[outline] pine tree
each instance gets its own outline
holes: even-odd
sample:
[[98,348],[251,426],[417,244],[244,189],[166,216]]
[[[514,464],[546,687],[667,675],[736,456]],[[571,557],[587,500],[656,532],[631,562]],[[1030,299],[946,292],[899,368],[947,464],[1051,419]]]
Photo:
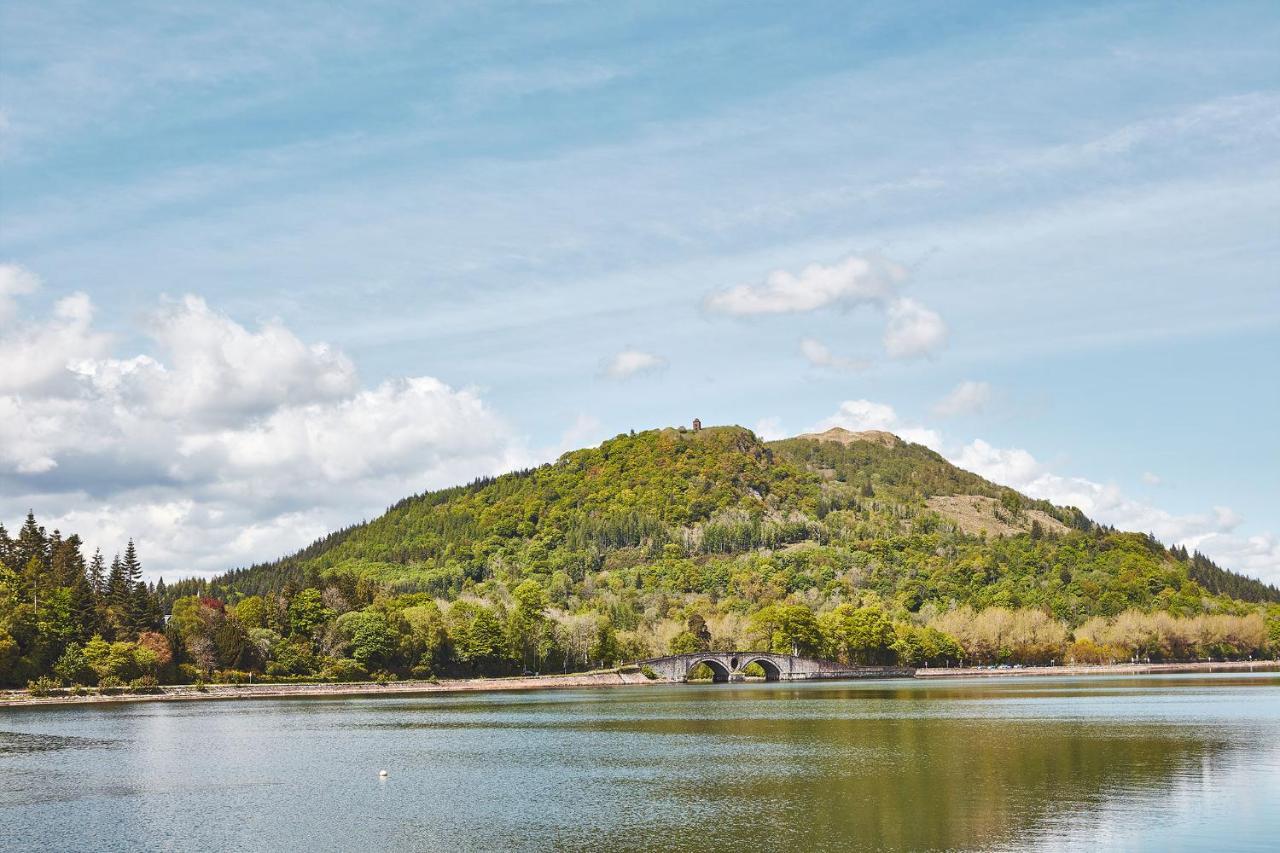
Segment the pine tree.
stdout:
[[63,541],[59,533],[55,530],[51,550],[51,578],[54,586],[73,587],[79,579],[84,577],[85,566],[81,548],[82,543],[78,535],[73,534]]
[[130,590],[134,588],[141,582],[142,576],[141,566],[137,554],[134,542],[131,538],[127,544],[123,562],[124,573]]
[[49,567],[49,551],[44,529],[37,524],[33,512],[29,511],[14,547],[15,568],[23,572],[24,578],[29,587],[28,592],[34,594],[38,588],[44,585],[44,576]]
[[134,542],[131,538],[128,542],[122,563],[122,569],[127,585],[127,602],[125,611],[127,624],[130,631],[135,634],[150,630],[154,624],[153,613],[154,609],[152,595],[142,577],[142,570]]
[[0,565],[4,565],[10,568],[16,568],[16,562],[13,555],[14,543],[10,537],[3,523],[0,523]]
[[130,631],[135,635],[153,629],[155,621],[153,615],[153,598],[146,584],[140,582],[133,587],[130,594],[128,617]]
[[105,567],[105,562],[100,549],[95,549],[95,553],[90,563],[88,571],[88,580],[95,596],[100,598],[104,595],[106,586]]
[[121,608],[128,602],[129,586],[125,573],[124,567],[118,554],[113,559],[106,583],[104,597],[107,604],[114,607]]
[[71,609],[76,628],[76,639],[82,642],[87,640],[100,631],[100,618],[97,598],[85,573],[81,572],[73,581],[70,587]]

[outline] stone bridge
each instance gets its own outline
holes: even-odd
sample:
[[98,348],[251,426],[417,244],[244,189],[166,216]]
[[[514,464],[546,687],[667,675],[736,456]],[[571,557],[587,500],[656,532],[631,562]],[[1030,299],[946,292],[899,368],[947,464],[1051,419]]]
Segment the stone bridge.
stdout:
[[785,654],[743,651],[714,652],[710,651],[655,658],[636,662],[636,666],[649,667],[663,680],[679,682],[687,681],[689,672],[702,663],[710,668],[715,682],[743,681],[745,677],[744,670],[752,663],[758,664],[764,672],[767,681],[893,677],[911,677],[914,673],[914,669],[887,667],[862,667],[846,665],[830,661]]

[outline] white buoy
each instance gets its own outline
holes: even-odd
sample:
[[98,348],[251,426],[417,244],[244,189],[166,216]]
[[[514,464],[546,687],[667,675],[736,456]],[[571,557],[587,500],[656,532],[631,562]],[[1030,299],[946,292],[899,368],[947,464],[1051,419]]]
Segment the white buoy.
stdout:
[[388,776],[388,771],[384,769],[379,771],[379,776],[383,778],[384,778]]

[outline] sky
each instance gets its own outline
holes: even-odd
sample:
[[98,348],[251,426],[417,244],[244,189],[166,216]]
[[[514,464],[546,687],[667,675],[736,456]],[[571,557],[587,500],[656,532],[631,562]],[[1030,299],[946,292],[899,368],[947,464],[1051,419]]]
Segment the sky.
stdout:
[[679,424],[743,424],[769,439],[834,426],[889,429],[995,481],[1209,554],[1226,567],[1280,584],[1280,61],[1280,8],[1273,3],[580,3],[148,4],[11,0],[0,7],[0,517],[12,531],[28,512],[110,554],[135,537],[149,578],[206,575],[282,555],[336,528],[374,516],[405,495],[541,462],[624,431]]

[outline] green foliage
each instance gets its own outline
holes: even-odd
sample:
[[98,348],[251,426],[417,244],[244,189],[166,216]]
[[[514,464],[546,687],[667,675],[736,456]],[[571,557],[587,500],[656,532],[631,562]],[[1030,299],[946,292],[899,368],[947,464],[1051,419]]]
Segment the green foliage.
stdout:
[[270,617],[270,611],[264,599],[260,596],[254,595],[243,599],[234,606],[234,615],[238,622],[247,629],[262,628],[267,628]]
[[892,663],[896,657],[894,645],[897,639],[893,623],[881,607],[875,605],[856,608],[848,603],[839,605],[821,618],[821,627],[824,641],[824,652],[829,657],[844,663],[867,665]]
[[59,694],[61,693],[61,685],[58,680],[47,676],[41,676],[28,682],[27,688],[30,695],[34,697],[46,697]]
[[675,655],[689,654],[704,651],[706,647],[696,635],[687,630],[685,630],[674,636],[670,642],[668,650],[670,654]]
[[757,645],[763,650],[778,653],[810,656],[820,653],[824,642],[823,635],[813,611],[804,605],[774,604],[761,609],[753,615],[751,623],[753,632],[757,639]]
[[325,605],[320,589],[309,588],[303,590],[293,597],[288,609],[288,623],[290,634],[297,637],[312,638],[324,624],[335,616],[334,611]]
[[355,614],[344,614],[356,617],[351,643],[351,657],[367,669],[379,668],[388,664],[395,649],[395,640],[390,629],[385,615],[378,612],[362,612]]
[[54,674],[64,683],[74,685],[89,685],[96,684],[98,679],[97,673],[89,664],[82,647],[77,642],[68,645],[53,668]]
[[325,668],[324,675],[327,680],[338,682],[352,682],[367,681],[370,673],[364,664],[352,658],[341,658],[331,661]]

